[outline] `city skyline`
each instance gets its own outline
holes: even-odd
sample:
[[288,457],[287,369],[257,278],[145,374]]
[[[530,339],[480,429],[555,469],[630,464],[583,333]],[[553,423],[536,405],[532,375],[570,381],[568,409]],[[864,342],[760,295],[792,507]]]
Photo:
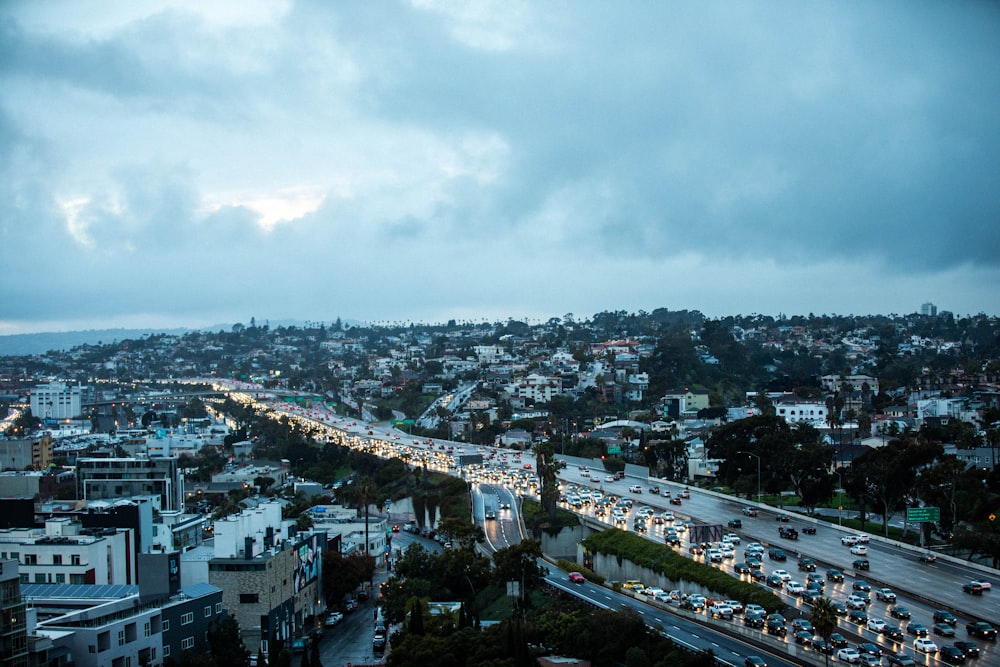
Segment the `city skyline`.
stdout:
[[728,3],[462,3],[416,1],[335,6],[310,2],[166,2],[81,4],[13,2],[0,9],[0,335],[113,328],[196,328],[250,320],[412,322],[535,320],[608,311],[699,310],[707,316],[918,313],[926,302],[956,314],[1000,313],[1000,79],[1000,6],[988,3],[914,5],[902,2],[735,5]]

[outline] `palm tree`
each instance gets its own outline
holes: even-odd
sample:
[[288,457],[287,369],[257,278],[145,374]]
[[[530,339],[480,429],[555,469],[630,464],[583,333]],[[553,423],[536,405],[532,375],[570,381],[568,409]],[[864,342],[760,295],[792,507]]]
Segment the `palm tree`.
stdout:
[[366,476],[361,479],[356,488],[357,498],[364,504],[365,526],[365,545],[364,554],[370,557],[369,522],[369,509],[371,501],[373,500],[377,489],[374,482],[371,478]]
[[[837,627],[838,621],[835,607],[831,599],[823,597],[814,602],[810,615],[810,620],[816,632],[825,642],[829,642],[830,636]],[[826,664],[829,665],[829,655],[824,653]]]

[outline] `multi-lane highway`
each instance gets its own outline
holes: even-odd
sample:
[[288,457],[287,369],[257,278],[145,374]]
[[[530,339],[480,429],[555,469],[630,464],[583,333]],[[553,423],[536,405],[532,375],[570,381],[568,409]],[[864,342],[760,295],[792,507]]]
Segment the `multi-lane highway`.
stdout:
[[[931,564],[920,562],[914,549],[875,537],[868,543],[871,571],[855,572],[851,566],[856,557],[840,541],[849,532],[784,510],[761,506],[758,517],[743,516],[741,509],[746,503],[738,499],[665,481],[631,477],[612,481],[597,461],[564,457],[569,465],[558,474],[565,493],[575,486],[577,490],[598,491],[602,497],[629,497],[633,504],[620,528],[630,529],[636,512],[646,504],[656,513],[673,512],[676,524],[686,520],[696,523],[726,525],[731,518],[740,518],[743,526],[737,531],[744,546],[749,540],[780,547],[789,554],[788,562],[763,562],[763,570],[785,569],[801,582],[806,573],[796,571],[797,556],[813,558],[821,573],[831,566],[847,574],[844,583],[829,583],[823,594],[842,602],[859,579],[869,582],[873,588],[890,586],[900,598],[896,604],[909,608],[913,619],[931,629],[933,609],[951,609],[959,618],[957,638],[965,639],[964,624],[967,620],[984,620],[1000,624],[1000,604],[994,601],[995,592],[973,597],[962,592],[962,585],[973,579],[997,579],[997,572],[980,569],[944,557]],[[415,438],[383,424],[372,424],[344,418],[324,410],[306,410],[290,404],[280,404],[282,411],[326,430],[329,439],[382,456],[398,456],[414,465],[425,465],[465,477],[474,483],[474,519],[482,522],[490,548],[509,546],[523,537],[521,522],[516,518],[517,496],[533,496],[533,454],[445,441]],[[904,644],[897,644],[841,618],[839,632],[884,646],[884,650],[913,652],[913,637],[907,635]],[[577,510],[584,520],[596,527],[613,525],[610,512],[599,518],[593,501]],[[776,516],[781,512],[792,516],[790,524],[800,529],[798,541],[787,540],[778,536]],[[905,629],[906,622],[889,618],[888,605],[873,596],[867,611],[869,618],[882,618]],[[1000,664],[995,645],[975,640],[984,650],[978,664]],[[486,465],[460,468],[456,456],[481,453]],[[648,525],[647,538],[662,542],[668,523]],[[808,608],[796,597],[783,595],[792,612],[808,616]],[[564,575],[552,574],[550,580],[579,593],[589,590],[590,584],[578,589],[565,582]],[[735,639],[735,648],[715,652],[747,655],[748,647]],[[715,565],[733,574],[733,564],[742,560],[739,549],[735,558]],[[667,613],[636,601],[644,615]],[[916,654],[917,664],[936,664],[934,657]],[[663,492],[676,499],[684,490],[690,494],[678,504],[671,504]],[[689,532],[684,532],[679,550],[687,555]],[[801,533],[805,524],[818,527],[815,536]],[[698,629],[686,628],[685,633],[707,632],[695,623]],[[931,636],[941,645],[955,640]],[[660,495],[649,493],[653,486],[661,487]],[[777,651],[784,647],[769,639]],[[629,491],[638,484],[642,492]],[[667,615],[662,618],[677,620],[677,616]],[[606,597],[610,592],[600,587]]]

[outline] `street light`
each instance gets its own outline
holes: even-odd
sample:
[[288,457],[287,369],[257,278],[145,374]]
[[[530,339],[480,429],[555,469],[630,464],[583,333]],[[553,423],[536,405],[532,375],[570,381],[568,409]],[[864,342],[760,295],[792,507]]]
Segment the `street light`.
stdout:
[[753,457],[757,459],[757,501],[759,505],[761,501],[761,460],[759,455],[746,451],[741,450],[735,453],[741,454],[745,454]]

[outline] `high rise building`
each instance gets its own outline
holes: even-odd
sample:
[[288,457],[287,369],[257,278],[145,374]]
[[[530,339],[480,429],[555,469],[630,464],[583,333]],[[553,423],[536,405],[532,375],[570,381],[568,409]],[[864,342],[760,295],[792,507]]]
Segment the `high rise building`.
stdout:
[[930,302],[924,302],[921,307],[921,314],[929,316],[937,316],[937,306]]

